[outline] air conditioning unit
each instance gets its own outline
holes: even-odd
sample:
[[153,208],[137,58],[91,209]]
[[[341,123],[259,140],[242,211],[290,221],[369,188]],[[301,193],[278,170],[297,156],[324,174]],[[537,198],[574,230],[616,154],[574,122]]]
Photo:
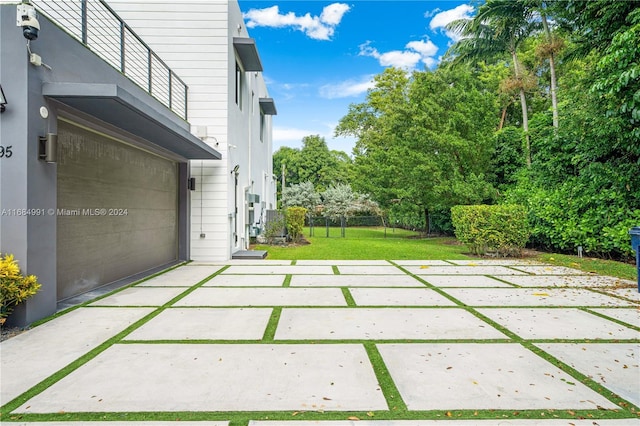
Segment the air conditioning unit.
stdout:
[[248,195],[247,193],[247,202],[250,203],[258,203],[260,202],[260,198],[259,194],[253,194],[249,193]]

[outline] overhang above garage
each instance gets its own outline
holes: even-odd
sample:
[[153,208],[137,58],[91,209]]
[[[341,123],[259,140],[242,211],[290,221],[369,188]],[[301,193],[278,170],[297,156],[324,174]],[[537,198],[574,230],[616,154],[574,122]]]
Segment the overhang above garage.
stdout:
[[221,159],[221,154],[189,132],[185,126],[185,122],[171,112],[163,113],[165,107],[153,105],[142,97],[137,97],[115,84],[69,83],[44,83],[43,88],[43,95],[96,118],[144,139],[162,148],[187,159]]

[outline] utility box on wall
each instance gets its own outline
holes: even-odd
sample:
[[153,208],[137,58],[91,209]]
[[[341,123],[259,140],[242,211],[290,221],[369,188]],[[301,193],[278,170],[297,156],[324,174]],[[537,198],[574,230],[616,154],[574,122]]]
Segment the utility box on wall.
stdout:
[[631,238],[631,242],[632,248],[636,253],[636,264],[637,272],[638,290],[640,293],[640,227],[634,227],[629,230],[629,234]]

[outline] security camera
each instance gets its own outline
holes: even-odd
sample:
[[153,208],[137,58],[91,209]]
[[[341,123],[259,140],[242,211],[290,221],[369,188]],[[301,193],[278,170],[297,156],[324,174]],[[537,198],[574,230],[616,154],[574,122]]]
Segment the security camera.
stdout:
[[31,4],[27,3],[23,3],[17,6],[17,26],[21,26],[23,29],[23,36],[30,41],[38,38],[40,27],[40,25],[36,17],[36,10]]

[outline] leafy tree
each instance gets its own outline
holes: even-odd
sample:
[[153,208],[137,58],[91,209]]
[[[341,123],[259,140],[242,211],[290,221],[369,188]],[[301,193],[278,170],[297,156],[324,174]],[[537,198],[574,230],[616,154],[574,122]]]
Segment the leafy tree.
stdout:
[[336,134],[356,136],[351,182],[355,190],[368,193],[395,219],[412,226],[428,225],[453,205],[489,202],[497,195],[499,202],[527,205],[533,231],[531,240],[536,246],[573,252],[580,245],[587,253],[618,257],[630,255],[627,230],[640,222],[640,97],[640,43],[640,0],[617,1],[603,0],[486,0],[473,19],[451,23],[450,29],[461,29],[464,38],[454,45],[441,65],[433,71],[408,73],[391,68],[378,75],[364,102],[352,105],[337,127]]
[[501,111],[500,116],[500,122],[497,129],[500,130],[507,124],[507,114],[508,110],[514,102],[515,99],[510,90],[505,90],[504,82],[509,80],[511,73],[508,67],[505,66],[504,63],[491,63],[481,60],[475,64],[478,71],[477,77],[487,91],[497,94],[497,101]]
[[522,151],[522,129],[511,126],[499,130],[494,134],[495,146],[494,156],[492,156],[490,173],[492,177],[492,182],[495,187],[502,191],[504,191],[517,182],[517,175],[519,171],[524,165]]
[[473,61],[483,58],[490,58],[505,52],[509,53],[514,73],[514,79],[511,83],[512,86],[517,87],[520,99],[522,112],[522,124],[526,140],[525,151],[527,165],[531,165],[531,155],[528,122],[528,110],[525,92],[527,88],[526,76],[518,58],[518,47],[534,30],[537,26],[532,18],[534,12],[524,1],[502,0],[489,0],[480,7],[475,17],[471,19],[462,19],[451,22],[446,28],[460,33],[462,37],[457,43],[453,45],[450,52],[454,57],[454,63],[467,61]]
[[299,163],[299,154],[301,150],[285,146],[278,149],[273,155],[273,168],[274,172],[279,178],[277,181],[277,191],[279,195],[278,199],[282,199],[282,182],[281,175],[284,170],[286,180],[285,185],[288,183],[301,183],[298,175]]
[[547,42],[539,46],[539,55],[548,57],[549,62],[552,109],[553,122],[553,126],[556,130],[559,126],[558,106],[557,93],[556,59],[556,55],[564,48],[564,41],[552,33],[550,29],[547,17],[547,6],[545,1],[541,1],[536,5],[541,17],[541,21]]
[[550,4],[553,9],[561,27],[569,34],[573,40],[571,55],[575,57],[586,57],[593,51],[601,52],[609,46],[617,33],[623,32],[631,25],[629,19],[640,6],[640,0],[613,1],[609,0],[555,0]]
[[[622,41],[634,28],[623,28],[614,38],[614,42],[601,53],[594,50],[590,55],[564,64],[564,76],[561,80],[564,100],[559,104],[563,123],[556,134],[544,133],[544,122],[540,126],[539,135],[536,139],[534,160],[530,172],[518,175],[518,183],[507,192],[507,201],[521,201],[528,206],[533,227],[532,241],[537,245],[551,249],[574,252],[579,245],[589,254],[605,256],[627,256],[631,254],[627,233],[628,229],[640,220],[640,176],[637,171],[640,163],[640,142],[634,132],[633,116],[622,112],[621,105],[632,98],[627,90],[637,90],[637,80],[618,78],[633,70],[633,57],[637,48],[634,43],[627,44]],[[618,56],[612,63],[609,55]]]
[[314,211],[317,206],[321,204],[321,198],[319,193],[315,189],[313,185],[309,180],[304,182],[286,187],[283,193],[283,203],[285,207],[299,206],[305,208],[311,212]]
[[633,25],[615,34],[610,45],[606,49],[596,66],[596,72],[597,78],[591,89],[594,94],[598,95],[608,117],[618,117],[627,122],[631,136],[636,143],[635,150],[636,156],[640,150],[639,146],[640,140],[640,9],[637,9],[628,16],[627,21]]
[[332,220],[341,220],[342,235],[344,238],[344,230],[346,220],[358,213],[366,212],[370,212],[381,215],[381,211],[377,203],[372,200],[368,194],[364,194],[353,191],[350,185],[346,184],[339,184],[331,186],[322,193],[323,204],[322,207],[322,215]]
[[424,223],[428,225],[430,212],[462,203],[479,202],[491,197],[491,189],[484,176],[489,162],[491,147],[491,133],[497,122],[497,108],[495,97],[485,91],[481,82],[465,66],[456,69],[440,68],[433,72],[415,72],[410,78],[403,71],[391,68],[375,78],[376,86],[369,91],[365,103],[351,106],[349,112],[340,122],[337,128],[338,134],[350,134],[357,137],[354,153],[354,186],[368,193],[386,209],[403,204],[419,207],[425,218]]
[[304,208],[308,216],[310,226],[312,226],[312,220],[317,208],[321,203],[321,196],[315,189],[312,183],[307,181],[301,183],[292,185],[288,187],[287,186],[283,192],[282,200],[284,207],[300,207]]
[[349,216],[354,212],[353,207],[356,201],[357,195],[353,191],[350,185],[344,184],[337,184],[339,185],[331,186],[322,193],[323,204],[322,211],[323,216],[327,217],[333,220],[340,219]]
[[[335,183],[348,183],[351,160],[347,154],[341,151],[330,151],[324,138],[317,135],[303,137],[303,145],[301,149],[282,147],[273,154],[274,170],[277,174],[282,172],[282,164],[285,164],[285,185],[295,185],[304,182],[311,182],[316,190],[320,191]],[[281,179],[278,187],[281,192]]]

